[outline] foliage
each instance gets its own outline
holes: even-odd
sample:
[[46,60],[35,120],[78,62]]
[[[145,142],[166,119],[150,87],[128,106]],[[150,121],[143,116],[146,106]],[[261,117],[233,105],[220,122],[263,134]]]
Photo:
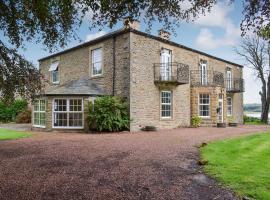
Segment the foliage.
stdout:
[[125,130],[129,129],[129,122],[130,124],[128,109],[128,105],[126,101],[119,97],[114,97],[107,96],[103,97],[99,97],[95,99],[94,104],[90,101],[88,120],[89,125],[90,129],[95,129],[99,131],[118,131]]
[[[175,32],[175,26],[179,26],[184,21],[188,21],[195,20],[200,16],[210,12],[212,7],[219,1],[215,0],[172,0],[168,1],[158,0],[136,0],[132,1],[128,0],[98,0],[94,1],[84,0],[52,0],[48,1],[18,0],[6,0],[0,2],[0,27],[7,45],[0,39],[0,90],[3,100],[11,102],[14,98],[14,94],[18,93],[25,98],[33,99],[35,94],[40,93],[42,86],[40,82],[41,76],[32,63],[26,60],[17,53],[16,49],[24,47],[24,42],[31,42],[42,43],[51,51],[64,46],[69,42],[71,38],[78,39],[76,32],[84,22],[85,25],[90,21],[89,28],[97,28],[101,29],[105,27],[113,28],[117,23],[126,19],[129,21],[140,20],[144,22],[148,31],[152,29],[152,24],[158,22],[163,29]],[[249,30],[253,28],[256,33],[264,27],[269,27],[269,9],[270,11],[269,1],[261,0],[244,0],[244,8],[243,12],[244,16],[241,25],[243,35]],[[236,2],[236,0],[232,0],[228,2]]]
[[201,124],[202,119],[198,116],[193,116],[191,119],[191,126],[195,128],[199,127]]
[[4,129],[0,128],[0,140],[8,140],[13,139],[24,138],[29,137],[32,135],[29,133],[23,132],[10,130],[6,129]]
[[261,120],[259,118],[253,117],[248,116],[244,115],[244,124],[256,125],[265,124],[267,124],[265,122],[261,122]]
[[237,139],[232,139],[211,143],[202,148],[202,159],[208,161],[208,165],[205,166],[205,169],[208,174],[213,176],[221,182],[235,191],[241,196],[246,196],[252,199],[256,199],[261,200],[266,199],[270,199],[270,192],[269,188],[270,182],[270,172],[269,168],[270,164],[269,154],[270,138],[270,132],[265,132],[264,134],[260,134],[242,137]]
[[31,123],[31,110],[27,109],[19,113],[16,117],[15,122],[18,123]]
[[13,103],[8,106],[1,101],[0,102],[0,122],[6,122],[13,121],[18,114],[26,109],[28,104],[26,100],[15,100]]
[[259,93],[261,97],[261,102],[262,110],[261,121],[267,123],[268,121],[268,116],[270,104],[270,73],[269,68],[270,62],[269,64],[270,58],[270,43],[264,40],[258,36],[253,36],[255,37],[246,37],[242,42],[239,49],[236,49],[237,54],[244,58],[247,63],[247,67],[248,66],[254,70],[256,77],[260,80],[261,84],[261,89]]
[[19,95],[24,98],[31,99],[41,90],[40,74],[37,68],[35,68],[33,64],[29,62],[19,55],[15,49],[9,49],[0,41],[0,84],[1,98],[7,105],[14,101],[15,95]]

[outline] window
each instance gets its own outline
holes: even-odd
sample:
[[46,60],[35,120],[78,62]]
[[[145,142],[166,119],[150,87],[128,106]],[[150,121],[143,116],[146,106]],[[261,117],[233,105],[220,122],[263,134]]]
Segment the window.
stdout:
[[231,90],[233,85],[232,73],[231,69],[228,69],[226,72],[226,78],[227,82],[226,80],[227,89]]
[[102,74],[102,48],[97,48],[99,49],[92,50],[92,76],[97,76]]
[[200,65],[200,70],[199,68],[200,74],[200,81],[201,85],[207,85],[208,80],[207,79],[207,74],[208,76],[207,69],[207,61],[203,60],[201,60]]
[[227,97],[227,114],[228,116],[232,116],[232,97]]
[[166,49],[162,49],[161,53],[161,57],[160,60],[161,58],[160,71],[160,76],[161,80],[170,80],[171,78],[172,69],[171,62],[172,62],[171,59],[171,54],[172,56],[171,50]]
[[33,117],[33,126],[37,127],[41,127],[45,128],[45,100],[43,99],[39,99],[34,102]]
[[199,116],[202,117],[210,117],[210,95],[208,94],[199,94]]
[[58,68],[54,71],[52,71],[52,83],[59,83],[59,75]]
[[83,103],[82,99],[55,99],[53,105],[53,127],[56,128],[83,128]]
[[59,83],[59,71],[58,69],[59,61],[56,61],[52,62],[52,63],[49,70],[51,73],[51,79],[52,83],[57,83],[55,84]]
[[161,94],[161,117],[164,118],[171,118],[172,114],[172,95],[171,91],[162,91]]

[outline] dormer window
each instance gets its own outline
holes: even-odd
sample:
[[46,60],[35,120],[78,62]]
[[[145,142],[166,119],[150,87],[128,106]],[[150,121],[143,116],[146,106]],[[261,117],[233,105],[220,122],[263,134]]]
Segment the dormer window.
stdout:
[[59,61],[56,61],[52,62],[52,63],[49,70],[51,73],[51,79],[52,83],[57,84],[60,82],[59,79],[59,71],[58,69]]
[[91,54],[92,54],[91,64],[92,70],[92,76],[97,76],[102,75],[102,48],[100,48],[92,50]]

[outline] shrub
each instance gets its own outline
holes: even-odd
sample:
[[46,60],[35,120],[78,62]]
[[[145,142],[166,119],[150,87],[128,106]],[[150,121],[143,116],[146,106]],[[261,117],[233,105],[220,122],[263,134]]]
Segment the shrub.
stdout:
[[260,119],[255,117],[252,117],[244,115],[244,123],[262,123]]
[[130,121],[129,119],[128,106],[127,102],[123,100],[123,99],[119,97],[114,97],[106,96],[104,97],[98,97],[94,102],[94,104],[90,101],[89,110],[88,121],[90,129],[100,131],[117,131],[128,130]]
[[18,113],[22,112],[23,111],[27,108],[27,101],[25,100],[16,100],[10,105],[5,105],[1,100],[0,103],[0,121],[3,122],[7,122],[14,121]]
[[27,109],[28,110],[25,110],[19,113],[16,117],[15,122],[18,123],[31,123],[31,110]]
[[202,121],[200,117],[198,116],[193,116],[191,119],[191,126],[195,128],[199,127],[201,125],[201,121]]

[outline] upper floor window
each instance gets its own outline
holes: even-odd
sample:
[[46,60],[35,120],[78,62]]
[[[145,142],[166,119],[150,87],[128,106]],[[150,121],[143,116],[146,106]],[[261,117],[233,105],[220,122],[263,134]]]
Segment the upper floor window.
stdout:
[[91,65],[92,69],[92,76],[95,76],[102,75],[102,48],[100,48],[92,50],[92,57],[91,61],[92,61]]
[[210,117],[210,95],[208,94],[199,94],[199,116],[202,117]]
[[233,81],[232,76],[232,70],[231,69],[227,69],[226,74],[226,83],[227,89],[232,89],[233,84],[232,81]]
[[201,85],[207,85],[208,80],[206,79],[208,78],[207,75],[208,75],[207,68],[207,61],[205,60],[201,60],[200,63],[199,67],[200,77],[200,81]]
[[56,83],[56,84],[60,82],[59,79],[59,71],[58,69],[59,61],[56,61],[52,62],[52,63],[49,70],[51,73],[51,79],[52,83]]

